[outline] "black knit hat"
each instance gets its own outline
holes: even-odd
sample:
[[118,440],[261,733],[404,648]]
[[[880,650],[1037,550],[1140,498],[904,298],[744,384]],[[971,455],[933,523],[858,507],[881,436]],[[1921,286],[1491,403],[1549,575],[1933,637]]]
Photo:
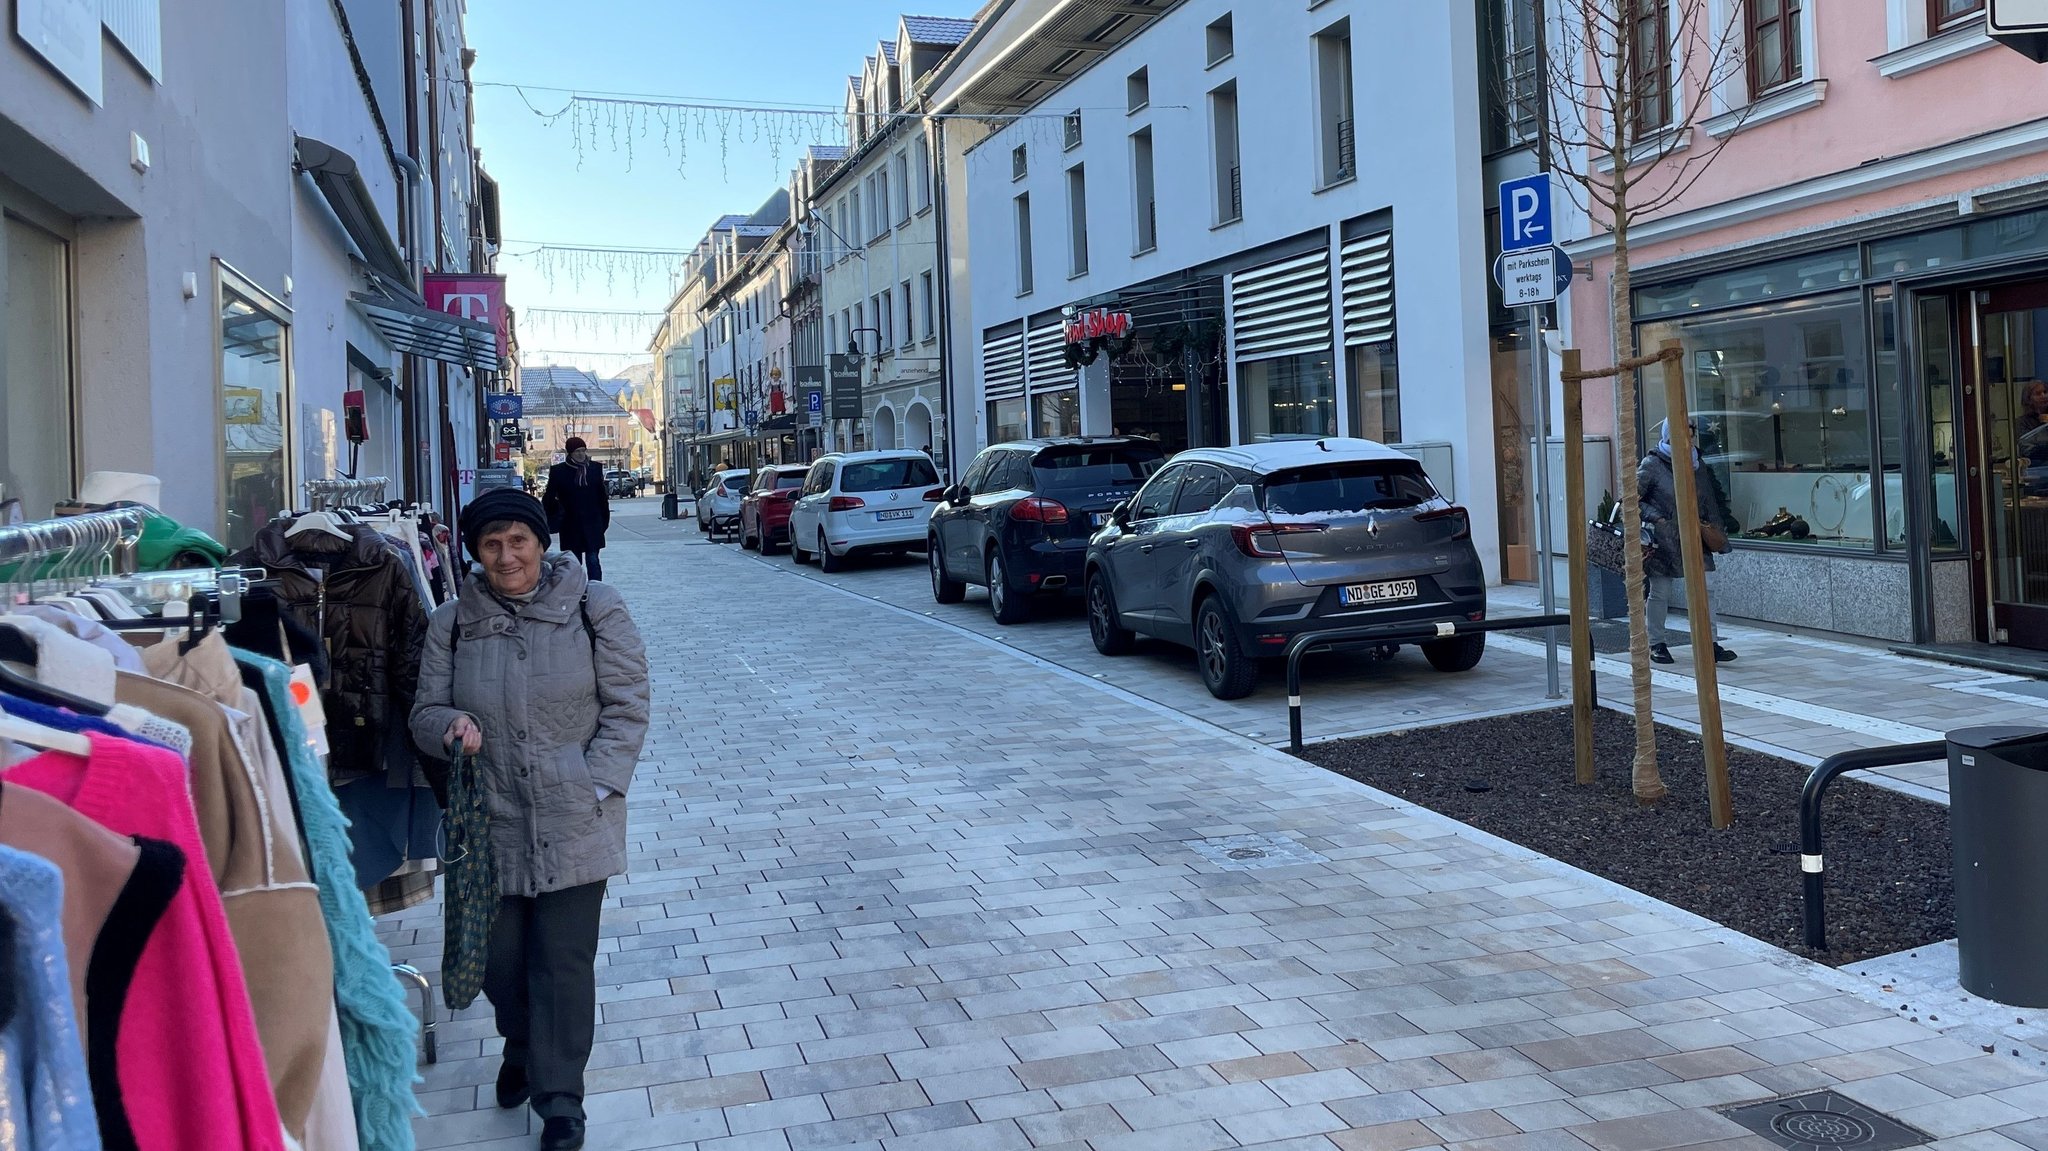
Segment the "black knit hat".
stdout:
[[480,495],[463,510],[459,519],[460,534],[466,549],[473,559],[480,561],[479,549],[483,533],[490,525],[506,522],[526,524],[534,533],[545,551],[552,540],[547,517],[541,502],[519,489],[495,488]]

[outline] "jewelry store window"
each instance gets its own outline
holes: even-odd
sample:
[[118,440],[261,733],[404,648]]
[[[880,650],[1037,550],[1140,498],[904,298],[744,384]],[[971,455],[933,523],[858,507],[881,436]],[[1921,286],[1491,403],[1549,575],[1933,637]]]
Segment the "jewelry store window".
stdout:
[[[1874,483],[1874,447],[1870,344],[1863,295],[1852,290],[1640,324],[1638,346],[1651,349],[1672,338],[1682,343],[1692,413],[1700,431],[1700,449],[1729,497],[1744,540],[1808,547],[1874,552],[1880,505],[1903,505],[1896,478]],[[1726,297],[1756,296],[1774,282],[1765,268],[1715,277],[1734,286],[1710,288]],[[1644,426],[1653,429],[1666,415],[1661,388],[1643,389]],[[1839,278],[1840,271],[1817,260],[1797,282]]]

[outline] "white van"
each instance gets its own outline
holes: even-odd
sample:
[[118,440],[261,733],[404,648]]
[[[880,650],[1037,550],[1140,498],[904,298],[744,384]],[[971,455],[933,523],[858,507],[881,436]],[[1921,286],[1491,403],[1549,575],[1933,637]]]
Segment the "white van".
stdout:
[[933,461],[921,451],[884,450],[827,455],[814,462],[791,515],[791,555],[799,565],[816,556],[826,572],[841,570],[843,558],[857,554],[901,554],[924,546],[931,509],[938,503],[942,489]]

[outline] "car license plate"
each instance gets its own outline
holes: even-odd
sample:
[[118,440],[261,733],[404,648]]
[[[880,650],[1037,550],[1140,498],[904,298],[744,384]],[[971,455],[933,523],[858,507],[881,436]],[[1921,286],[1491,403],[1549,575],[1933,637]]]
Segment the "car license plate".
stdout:
[[1341,593],[1341,602],[1346,605],[1359,605],[1406,600],[1415,598],[1419,595],[1418,582],[1411,579],[1345,586]]
[[909,510],[887,510],[876,513],[878,520],[886,521],[893,520],[907,520],[912,518],[914,513]]
[[1108,521],[1108,517],[1106,513],[1097,513],[1092,516],[1092,526],[1099,527],[1105,526]]

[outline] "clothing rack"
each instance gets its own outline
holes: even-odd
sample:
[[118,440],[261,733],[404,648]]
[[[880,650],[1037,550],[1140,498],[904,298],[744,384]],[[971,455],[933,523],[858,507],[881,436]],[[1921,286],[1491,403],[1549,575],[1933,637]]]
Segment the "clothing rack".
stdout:
[[383,503],[391,481],[386,477],[378,476],[353,479],[308,480],[304,484],[308,499],[315,510],[329,510],[353,506],[364,506]]
[[[109,560],[124,541],[131,542],[154,511],[138,505],[60,518],[0,527],[0,565],[64,556],[67,570],[76,563]],[[79,574],[115,574],[102,571]]]

